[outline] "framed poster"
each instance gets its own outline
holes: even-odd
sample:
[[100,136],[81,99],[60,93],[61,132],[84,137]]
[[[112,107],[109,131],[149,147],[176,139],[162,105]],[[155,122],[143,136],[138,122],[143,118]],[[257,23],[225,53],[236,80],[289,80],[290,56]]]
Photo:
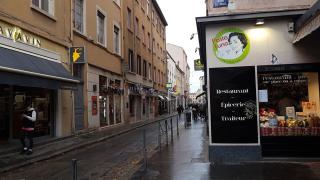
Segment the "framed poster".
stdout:
[[210,94],[211,122],[211,137],[212,143],[223,144],[252,144],[258,143],[258,134],[257,111],[256,103],[257,99],[256,94],[255,67],[238,67],[216,68],[210,68],[209,71]]

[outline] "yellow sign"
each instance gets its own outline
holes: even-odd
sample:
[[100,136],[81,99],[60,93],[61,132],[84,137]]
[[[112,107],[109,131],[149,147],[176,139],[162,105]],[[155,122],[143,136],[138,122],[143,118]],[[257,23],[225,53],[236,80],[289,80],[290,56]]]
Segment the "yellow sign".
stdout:
[[71,55],[70,59],[71,59],[73,63],[85,63],[85,51],[84,47],[71,47],[70,50],[70,57]]
[[29,34],[28,34],[20,29],[21,28],[15,27],[11,27],[8,25],[7,25],[0,23],[0,36],[1,36],[12,39],[15,42],[20,42],[34,46],[39,47],[41,47],[41,41],[40,39],[33,36]]

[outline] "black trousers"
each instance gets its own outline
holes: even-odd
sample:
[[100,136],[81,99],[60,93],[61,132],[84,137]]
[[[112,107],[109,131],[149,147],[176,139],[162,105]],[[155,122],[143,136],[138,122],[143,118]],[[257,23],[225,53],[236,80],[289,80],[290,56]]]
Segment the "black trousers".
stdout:
[[[21,132],[21,136],[20,140],[23,147],[24,148],[26,147],[29,149],[32,149],[33,147],[33,131],[28,131],[22,130]],[[26,145],[26,143],[25,139],[28,139],[29,141],[28,148]]]

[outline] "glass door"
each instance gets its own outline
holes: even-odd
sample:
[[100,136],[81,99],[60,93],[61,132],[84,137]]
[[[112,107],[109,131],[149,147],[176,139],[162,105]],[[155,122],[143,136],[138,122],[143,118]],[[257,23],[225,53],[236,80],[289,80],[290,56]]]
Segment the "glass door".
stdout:
[[9,140],[10,127],[9,122],[10,124],[10,100],[10,90],[9,86],[0,85],[0,143],[3,142],[7,142],[8,138]]

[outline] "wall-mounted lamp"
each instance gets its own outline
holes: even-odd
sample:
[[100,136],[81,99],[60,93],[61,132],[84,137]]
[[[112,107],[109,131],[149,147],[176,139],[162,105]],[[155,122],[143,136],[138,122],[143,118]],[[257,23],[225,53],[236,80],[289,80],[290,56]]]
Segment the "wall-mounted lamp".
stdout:
[[257,19],[256,24],[257,25],[263,25],[264,23],[264,19]]

